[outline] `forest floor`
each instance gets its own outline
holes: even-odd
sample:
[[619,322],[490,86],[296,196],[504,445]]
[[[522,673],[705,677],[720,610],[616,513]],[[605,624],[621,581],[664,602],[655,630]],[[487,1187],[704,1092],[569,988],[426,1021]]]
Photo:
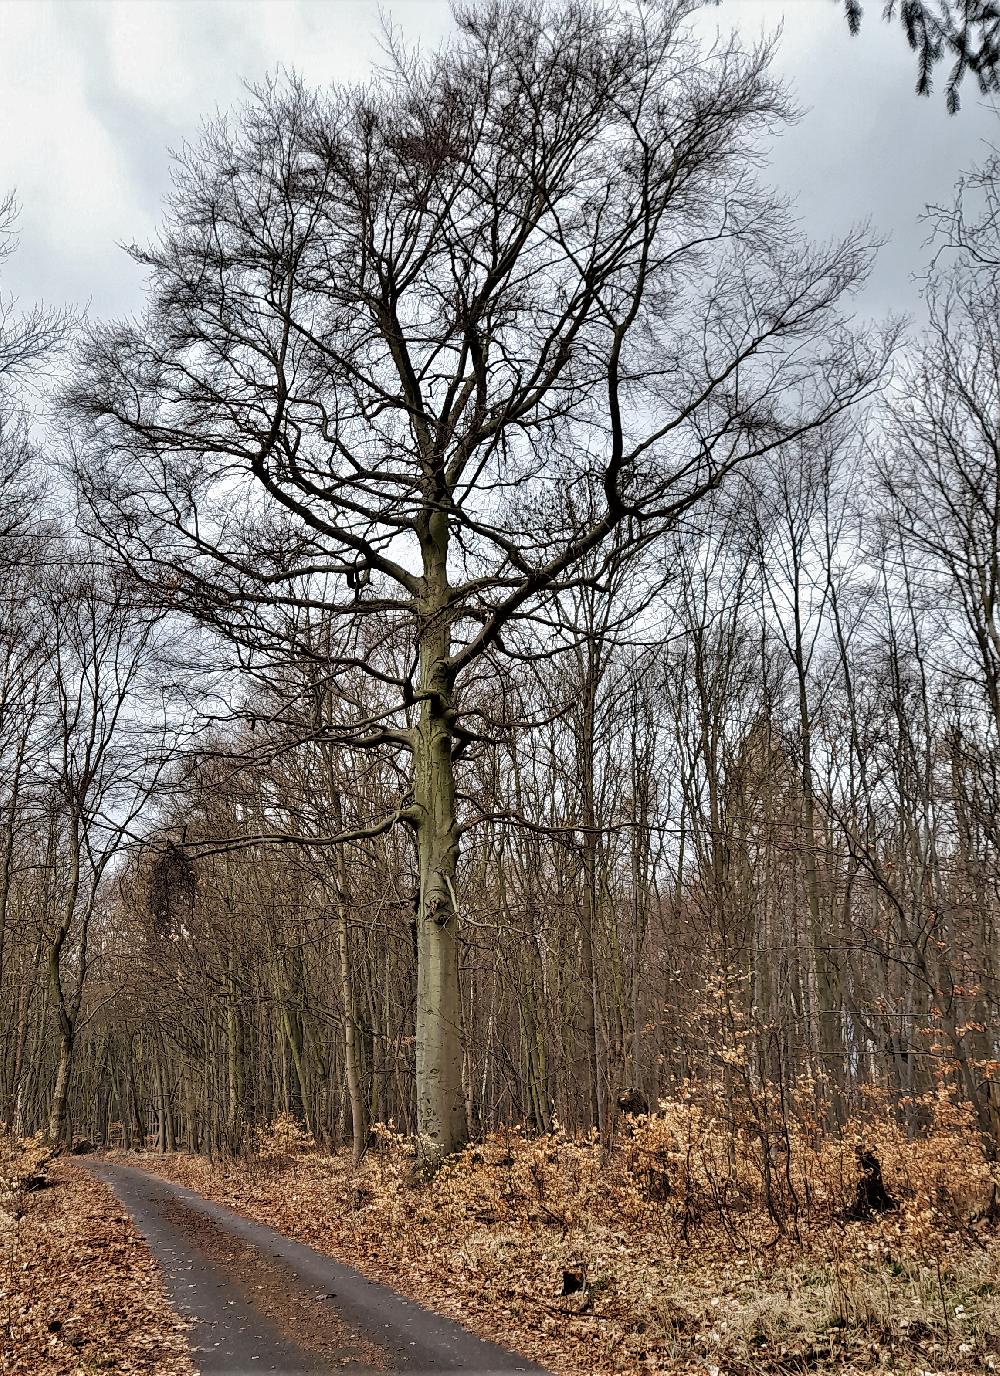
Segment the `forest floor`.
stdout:
[[336,1258],[482,1336],[512,1348],[559,1376],[603,1376],[654,1371],[696,1372],[703,1376],[758,1373],[884,1371],[938,1374],[995,1371],[1000,1365],[1000,1229],[974,1215],[989,1198],[990,1176],[983,1164],[967,1164],[974,1151],[964,1124],[908,1143],[892,1127],[867,1128],[866,1146],[876,1147],[898,1207],[866,1222],[847,1221],[859,1174],[851,1141],[797,1146],[794,1168],[770,1183],[769,1202],[760,1193],[753,1140],[727,1141],[705,1121],[697,1131],[680,1111],[639,1123],[612,1153],[561,1137],[493,1137],[457,1156],[430,1181],[421,1181],[408,1146],[386,1133],[355,1172],[348,1157],[309,1152],[288,1123],[275,1128],[254,1157],[224,1165],[186,1154],[132,1157],[141,1165]]
[[194,1376],[183,1325],[166,1300],[157,1267],[137,1230],[108,1188],[63,1159],[54,1161],[36,1144],[0,1140],[0,1373],[11,1376]]

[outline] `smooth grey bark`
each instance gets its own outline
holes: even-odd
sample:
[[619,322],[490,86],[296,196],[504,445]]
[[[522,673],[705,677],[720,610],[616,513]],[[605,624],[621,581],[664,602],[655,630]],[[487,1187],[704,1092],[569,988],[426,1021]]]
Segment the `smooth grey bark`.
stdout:
[[48,949],[48,970],[49,988],[59,1032],[57,1071],[50,1108],[46,1138],[51,1144],[62,1144],[66,1134],[68,1096],[77,1020],[82,993],[83,965],[78,973],[75,992],[67,993],[62,966],[63,952],[70,933],[81,885],[81,846],[80,821],[75,812],[71,815],[69,831],[69,859],[70,867],[67,890],[61,908],[57,927]]
[[414,811],[419,877],[416,1031],[417,1123],[420,1154],[431,1164],[463,1145],[468,1135],[462,1080],[461,1005],[458,950],[456,885],[459,849],[454,751],[454,686],[450,660],[451,628],[448,608],[447,519],[440,513],[430,518],[425,545],[425,582],[427,590],[420,641],[419,718],[413,735]]
[[64,1029],[60,1033],[56,1076],[51,1103],[46,1136],[47,1141],[54,1145],[63,1145],[66,1136],[68,1097],[74,1045],[73,1031]]

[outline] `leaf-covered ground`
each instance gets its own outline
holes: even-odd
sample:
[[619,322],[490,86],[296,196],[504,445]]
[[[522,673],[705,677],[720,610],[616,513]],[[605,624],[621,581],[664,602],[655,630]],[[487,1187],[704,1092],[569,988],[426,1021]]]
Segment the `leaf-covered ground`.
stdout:
[[695,1112],[678,1106],[633,1127],[612,1153],[558,1136],[491,1138],[452,1160],[431,1182],[420,1181],[408,1146],[386,1133],[356,1173],[346,1157],[311,1153],[288,1123],[277,1126],[254,1159],[222,1166],[188,1155],[139,1157],[140,1163],[332,1255],[564,1376],[659,1371],[722,1373],[882,1370],[929,1373],[993,1371],[1000,1362],[1000,1232],[971,1216],[989,1196],[990,1174],[974,1157],[967,1128],[958,1122],[908,1143],[892,1128],[866,1126],[866,1145],[877,1150],[900,1208],[866,1223],[844,1220],[859,1175],[851,1142],[795,1144],[794,1165],[771,1183],[771,1203],[763,1196],[760,1144],[725,1138]]
[[1,1140],[0,1145],[0,1372],[15,1376],[194,1376],[182,1325],[166,1301],[156,1267],[144,1243],[110,1191],[68,1160],[49,1161],[47,1152],[35,1144]]

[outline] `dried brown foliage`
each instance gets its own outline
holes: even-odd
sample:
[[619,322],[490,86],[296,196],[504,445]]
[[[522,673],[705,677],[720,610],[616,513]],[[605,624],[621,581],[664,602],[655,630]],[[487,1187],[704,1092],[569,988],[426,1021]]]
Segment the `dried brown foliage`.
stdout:
[[0,1372],[11,1376],[193,1376],[182,1325],[167,1304],[154,1263],[139,1234],[107,1188],[65,1160],[51,1161],[49,1151],[37,1142],[0,1138]]
[[[334,1256],[565,1376],[646,1371],[777,1372],[811,1369],[959,1372],[995,1369],[1000,1353],[1000,1240],[990,1225],[970,1221],[992,1185],[963,1113],[943,1097],[928,1106],[928,1133],[908,1142],[879,1103],[837,1140],[799,1127],[791,1134],[786,1186],[799,1200],[783,1226],[776,1225],[762,1186],[760,1137],[725,1132],[703,1108],[675,1103],[636,1123],[610,1153],[593,1140],[494,1136],[454,1158],[429,1182],[420,1183],[408,1144],[385,1129],[357,1173],[346,1155],[305,1154],[293,1127],[283,1122],[256,1160],[226,1167],[184,1154],[141,1162]],[[857,1142],[878,1157],[901,1208],[869,1223],[847,1222],[843,1214],[858,1185]],[[573,1293],[563,1295],[566,1273],[583,1279]]]

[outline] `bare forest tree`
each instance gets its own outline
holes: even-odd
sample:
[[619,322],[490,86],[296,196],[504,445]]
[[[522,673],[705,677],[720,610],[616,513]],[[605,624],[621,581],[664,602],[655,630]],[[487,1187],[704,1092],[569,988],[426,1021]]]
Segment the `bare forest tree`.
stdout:
[[316,96],[295,83],[265,88],[233,127],[218,122],[178,164],[171,216],[159,246],[134,253],[151,275],[144,322],[93,331],[68,401],[76,421],[77,471],[93,528],[140,581],[227,636],[253,664],[316,650],[299,638],[300,612],[324,623],[320,677],[362,673],[374,684],[357,711],[342,697],[320,734],[338,749],[386,752],[400,768],[397,796],[344,831],[330,818],[331,845],[408,826],[416,843],[418,971],[416,1039],[418,1134],[432,1160],[466,1139],[457,928],[464,761],[491,729],[486,684],[527,627],[556,616],[570,588],[601,585],[617,559],[651,544],[735,470],[813,430],[874,391],[890,342],[861,336],[838,321],[837,306],[864,278],[871,252],[861,233],[821,250],[799,241],[786,209],[753,176],[761,140],[786,117],[785,99],[768,74],[768,48],[695,47],[683,2],[640,13],[516,0],[458,10],[456,38],[432,56],[393,50],[389,70],[371,84]]
[[[630,1117],[670,1100],[710,1123],[719,1200],[738,1171],[755,1170],[775,1228],[794,1233],[809,1169],[791,1153],[888,1118],[913,1136],[949,1115],[1000,1186],[1000,836],[1000,539],[997,159],[987,158],[930,217],[935,236],[923,330],[860,330],[843,315],[873,256],[865,233],[820,248],[801,242],[788,207],[764,185],[767,139],[788,116],[763,48],[695,41],[690,4],[620,8],[507,0],[459,9],[453,37],[435,54],[390,50],[372,82],[314,94],[295,81],[272,83],[182,154],[161,240],[133,253],[150,280],[141,320],[89,327],[71,364],[58,435],[67,464],[55,474],[36,418],[66,321],[6,308],[0,337],[0,1115],[17,1133],[238,1156],[283,1114],[319,1145],[361,1156],[388,1131],[411,1137],[428,1166],[480,1133],[592,1133],[610,1148]],[[950,7],[973,26],[990,13]],[[651,1192],[671,1184],[643,1166]]]
[[157,718],[156,656],[159,619],[141,610],[115,575],[88,573],[86,550],[69,548],[63,556],[83,571],[69,578],[60,570],[59,583],[49,589],[47,625],[51,678],[48,695],[54,706],[48,726],[41,779],[48,785],[43,799],[50,892],[44,938],[50,997],[59,1033],[59,1053],[48,1127],[49,1139],[59,1143],[65,1135],[68,1087],[86,980],[92,963],[91,938],[107,876],[154,791],[168,753],[165,720]]

